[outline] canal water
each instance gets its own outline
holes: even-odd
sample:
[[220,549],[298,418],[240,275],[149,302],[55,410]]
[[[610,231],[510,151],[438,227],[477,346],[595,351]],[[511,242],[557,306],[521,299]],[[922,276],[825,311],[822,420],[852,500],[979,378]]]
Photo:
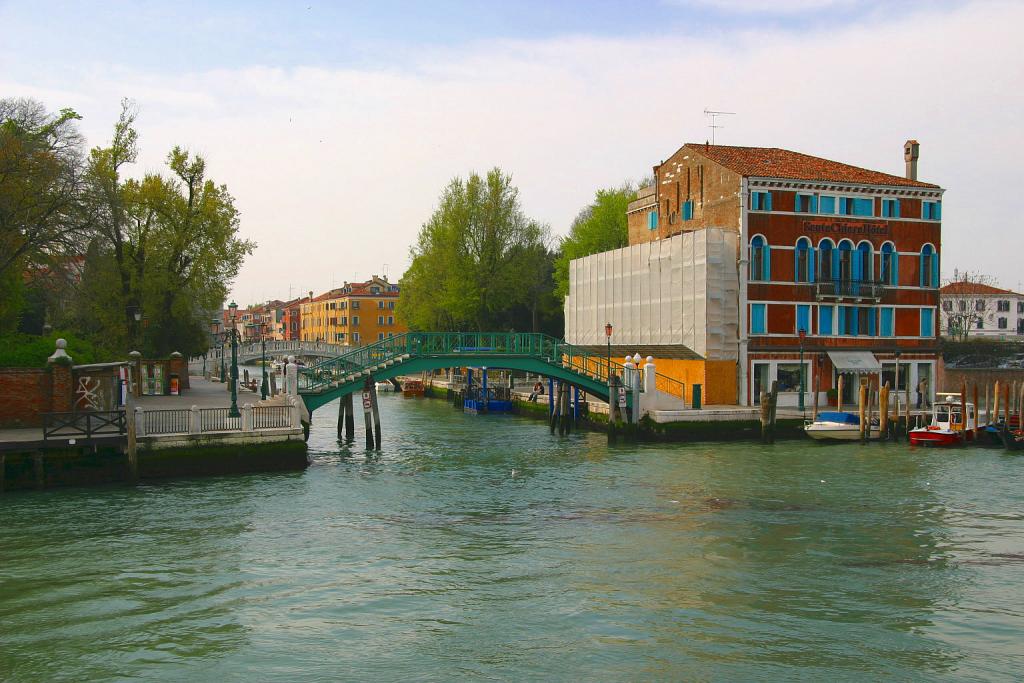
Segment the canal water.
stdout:
[[601,434],[550,435],[542,423],[506,416],[467,417],[442,402],[381,396],[385,440],[380,455],[337,445],[332,405],[318,411],[310,443],[314,463],[306,472],[179,481],[139,486],[20,493],[0,495],[0,681],[96,680],[289,681],[354,680],[736,681],[757,680],[1020,681],[1024,660],[1024,459],[987,450],[913,451],[902,445],[608,445]]

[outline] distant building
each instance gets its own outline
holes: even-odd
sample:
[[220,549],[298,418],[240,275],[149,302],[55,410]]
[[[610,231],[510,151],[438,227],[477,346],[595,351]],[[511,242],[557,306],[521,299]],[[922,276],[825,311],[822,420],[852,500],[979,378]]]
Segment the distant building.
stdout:
[[300,315],[300,338],[305,341],[324,341],[355,346],[365,345],[406,332],[407,328],[397,321],[395,309],[400,287],[376,275],[366,282],[349,283],[317,296],[311,295],[302,301]]
[[960,281],[947,284],[940,289],[941,311],[940,317],[941,333],[945,336],[960,338],[978,338],[1019,341],[1024,339],[1024,294],[975,282]]
[[[654,169],[654,184],[639,191],[627,211],[630,248],[574,260],[570,270],[570,293],[566,300],[567,341],[597,347],[605,322],[612,322],[615,357],[638,351],[655,356],[659,369],[688,383],[702,382],[707,402],[753,404],[778,381],[781,405],[797,406],[803,373],[807,406],[812,402],[811,387],[820,387],[822,406],[838,374],[872,375],[895,384],[896,353],[900,354],[899,385],[916,387],[923,380],[933,394],[936,360],[942,187],[917,180],[918,143],[909,140],[904,148],[907,176],[890,175],[784,149],[685,144]],[[697,244],[726,244],[716,233],[731,233],[732,254],[703,253]],[[844,382],[844,403],[854,402],[856,381]],[[680,255],[660,243],[683,236]],[[687,249],[687,237],[703,230],[710,234]]]

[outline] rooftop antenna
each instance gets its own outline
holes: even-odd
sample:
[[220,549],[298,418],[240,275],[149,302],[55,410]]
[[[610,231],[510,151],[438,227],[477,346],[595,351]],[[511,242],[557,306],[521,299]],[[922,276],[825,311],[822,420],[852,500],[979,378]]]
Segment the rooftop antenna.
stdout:
[[382,267],[382,278],[387,281],[387,274],[388,264],[383,262]]
[[721,111],[716,111],[705,108],[704,111],[704,115],[710,118],[710,123],[708,127],[711,129],[711,143],[715,145],[715,131],[719,128],[725,128],[721,125],[717,125],[717,117],[724,115],[735,115],[735,112]]

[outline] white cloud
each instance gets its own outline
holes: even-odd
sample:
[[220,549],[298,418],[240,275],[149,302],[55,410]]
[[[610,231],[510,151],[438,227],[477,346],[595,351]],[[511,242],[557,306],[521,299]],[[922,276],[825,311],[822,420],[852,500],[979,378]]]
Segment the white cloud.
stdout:
[[1016,288],[1018,242],[1009,233],[1012,193],[996,189],[1015,175],[1022,138],[1018,124],[1022,109],[1022,50],[1013,29],[1024,20],[1021,5],[984,3],[945,14],[918,14],[829,33],[737,32],[717,36],[496,42],[422,52],[405,69],[248,68],[162,76],[138,71],[83,67],[41,82],[0,77],[0,93],[40,95],[51,107],[74,106],[87,115],[85,129],[93,143],[107,139],[120,96],[132,95],[141,106],[142,168],[158,168],[168,148],[180,143],[205,154],[213,178],[229,185],[243,213],[243,231],[261,244],[240,275],[234,294],[243,302],[297,293],[379,273],[385,262],[395,278],[406,265],[408,248],[450,177],[498,165],[513,173],[527,211],[562,233],[596,188],[643,176],[684,142],[707,138],[704,107],[736,111],[719,134],[719,143],[787,147],[889,172],[902,173],[902,141],[913,136],[922,142],[921,175],[949,189],[944,214],[944,268],[985,269]]

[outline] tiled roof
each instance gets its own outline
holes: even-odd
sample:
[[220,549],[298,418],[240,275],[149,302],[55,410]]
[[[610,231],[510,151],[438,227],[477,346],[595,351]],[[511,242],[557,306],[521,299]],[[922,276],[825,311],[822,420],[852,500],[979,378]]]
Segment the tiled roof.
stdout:
[[684,147],[700,154],[743,176],[846,183],[931,188],[938,189],[937,185],[909,179],[901,176],[875,171],[779,148],[748,147],[687,143]]
[[1002,295],[1021,296],[1010,290],[1003,289],[980,283],[961,281],[956,282],[952,282],[940,288],[940,295]]

